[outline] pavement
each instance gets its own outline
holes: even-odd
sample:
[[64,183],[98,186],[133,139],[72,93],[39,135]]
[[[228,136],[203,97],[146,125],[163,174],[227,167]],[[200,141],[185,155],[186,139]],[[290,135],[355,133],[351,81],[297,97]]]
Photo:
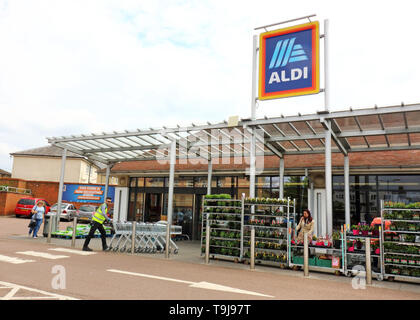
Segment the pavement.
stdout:
[[[0,299],[68,299],[101,300],[105,299],[120,300],[225,300],[303,300],[307,299],[324,300],[333,299],[356,300],[378,299],[391,300],[407,299],[412,300],[420,300],[420,285],[405,282],[373,281],[373,285],[363,288],[353,289],[357,279],[321,273],[311,272],[308,278],[303,278],[303,272],[257,265],[255,270],[250,270],[249,265],[219,260],[211,260],[209,265],[205,264],[204,259],[200,254],[200,242],[184,240],[175,242],[179,248],[179,254],[170,254],[170,259],[166,259],[162,253],[150,254],[133,254],[101,251],[101,241],[97,238],[92,239],[90,246],[95,252],[87,253],[81,250],[84,239],[77,239],[75,248],[71,248],[71,240],[52,238],[51,244],[47,243],[41,232],[38,240],[27,236],[29,219],[10,217],[0,217]],[[64,228],[68,223],[60,223],[60,227]]]

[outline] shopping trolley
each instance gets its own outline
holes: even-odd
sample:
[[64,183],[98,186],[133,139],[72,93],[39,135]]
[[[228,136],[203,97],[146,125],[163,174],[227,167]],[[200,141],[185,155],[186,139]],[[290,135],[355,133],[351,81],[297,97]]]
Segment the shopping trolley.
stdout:
[[[137,253],[149,253],[164,252],[166,245],[166,230],[167,226],[166,223],[152,223],[136,222],[136,231],[134,237],[134,251]],[[111,240],[108,250],[116,252],[116,251],[123,252],[129,251],[131,248],[133,233],[132,234],[133,226],[133,222],[114,222],[113,224],[115,232]],[[171,235],[178,235],[182,234],[182,226],[171,226]],[[173,248],[173,253],[177,254],[179,250],[178,247],[172,239],[170,239],[170,248]]]

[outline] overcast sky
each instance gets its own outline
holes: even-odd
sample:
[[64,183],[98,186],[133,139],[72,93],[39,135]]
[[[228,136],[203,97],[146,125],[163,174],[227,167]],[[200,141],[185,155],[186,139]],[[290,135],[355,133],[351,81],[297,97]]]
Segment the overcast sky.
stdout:
[[[9,153],[47,145],[46,137],[129,129],[169,126],[222,121],[233,115],[250,117],[252,42],[255,27],[316,13],[323,33],[323,19],[330,19],[331,110],[394,105],[420,102],[419,22],[417,1],[342,1],[222,0],[218,1],[144,0],[0,0],[0,168],[11,171],[12,163]],[[323,94],[259,102],[257,117],[314,113],[323,108]],[[321,87],[323,87],[323,75],[321,71]],[[321,39],[321,62],[323,52]]]

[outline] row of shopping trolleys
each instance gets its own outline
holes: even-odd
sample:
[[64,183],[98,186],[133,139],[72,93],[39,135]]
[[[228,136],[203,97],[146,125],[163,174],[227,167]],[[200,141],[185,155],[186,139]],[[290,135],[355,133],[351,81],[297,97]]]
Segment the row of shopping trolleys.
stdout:
[[[139,253],[151,253],[164,252],[166,247],[166,235],[167,227],[166,223],[155,223],[133,222],[113,222],[114,231],[115,231],[108,248],[109,251],[120,252],[127,252],[131,250],[132,245],[133,227],[133,223],[136,223],[134,242],[135,240],[134,252]],[[171,225],[171,235],[182,235],[182,226],[177,226]],[[178,253],[178,247],[172,239],[170,239],[169,252],[176,254]]]

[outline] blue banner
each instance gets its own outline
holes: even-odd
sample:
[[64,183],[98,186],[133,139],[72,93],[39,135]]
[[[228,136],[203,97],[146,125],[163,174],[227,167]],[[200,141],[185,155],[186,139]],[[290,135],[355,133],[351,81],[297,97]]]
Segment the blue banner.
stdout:
[[[92,203],[101,203],[105,202],[104,195],[105,190],[105,186],[97,185],[68,184],[65,184],[62,197],[63,201],[71,202]],[[114,203],[115,187],[109,186],[108,189],[108,196],[111,197]]]

